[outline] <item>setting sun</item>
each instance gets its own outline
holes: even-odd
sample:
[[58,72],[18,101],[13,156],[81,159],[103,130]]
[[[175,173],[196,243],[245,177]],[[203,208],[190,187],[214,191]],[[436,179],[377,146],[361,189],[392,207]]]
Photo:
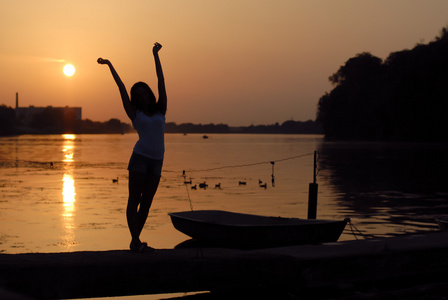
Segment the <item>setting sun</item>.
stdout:
[[75,72],[75,67],[73,66],[74,65],[68,64],[64,66],[63,71],[66,76],[72,76]]

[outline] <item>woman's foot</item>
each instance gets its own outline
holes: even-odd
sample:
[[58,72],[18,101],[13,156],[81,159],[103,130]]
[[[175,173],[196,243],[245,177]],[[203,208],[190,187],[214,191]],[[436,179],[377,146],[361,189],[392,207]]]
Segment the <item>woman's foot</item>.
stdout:
[[155,251],[155,249],[147,245],[147,243],[143,242],[137,242],[139,243],[131,242],[130,246],[130,250],[133,252],[140,253],[147,252],[151,252]]

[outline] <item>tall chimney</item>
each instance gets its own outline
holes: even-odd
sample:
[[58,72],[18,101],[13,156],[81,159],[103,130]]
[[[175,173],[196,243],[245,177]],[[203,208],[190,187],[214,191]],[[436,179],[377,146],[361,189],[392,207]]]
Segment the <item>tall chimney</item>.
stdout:
[[19,107],[18,102],[18,92],[16,92],[16,109]]

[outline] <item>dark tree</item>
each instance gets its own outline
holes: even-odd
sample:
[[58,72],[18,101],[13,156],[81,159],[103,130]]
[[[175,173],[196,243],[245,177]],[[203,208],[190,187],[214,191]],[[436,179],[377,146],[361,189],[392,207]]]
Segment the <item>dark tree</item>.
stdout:
[[374,138],[378,135],[377,128],[371,124],[376,123],[379,116],[375,113],[380,109],[376,100],[382,91],[382,84],[384,76],[384,72],[381,59],[373,56],[369,53],[362,53],[350,59],[334,74],[329,79],[335,87],[330,93],[323,96],[319,101],[318,116],[317,120],[321,123],[328,138],[339,139],[356,139],[366,136],[370,139]]
[[326,137],[330,139],[357,140],[401,140],[424,141],[448,141],[448,134],[445,130],[448,126],[448,120],[445,116],[448,112],[448,31],[444,28],[439,36],[432,42],[426,45],[419,44],[411,50],[407,50],[391,53],[384,62],[368,53],[362,53],[350,59],[333,75],[329,79],[334,86],[333,90],[321,97],[318,104],[317,120],[322,124]]

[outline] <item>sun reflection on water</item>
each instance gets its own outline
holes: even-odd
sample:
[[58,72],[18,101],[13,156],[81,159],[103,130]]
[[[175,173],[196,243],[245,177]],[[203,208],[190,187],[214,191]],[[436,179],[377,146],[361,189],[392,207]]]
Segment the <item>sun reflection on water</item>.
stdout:
[[65,231],[63,238],[62,246],[69,251],[76,244],[74,231],[75,227],[75,211],[76,209],[75,204],[76,200],[75,183],[73,175],[74,150],[75,146],[74,145],[75,135],[69,134],[63,135],[64,141],[62,152],[63,152],[64,156],[63,162],[66,163],[65,167],[66,171],[63,176],[62,183],[63,181],[63,188],[62,192],[63,200],[63,211],[61,215]]
[[63,182],[63,193],[62,191],[63,199],[63,203],[64,211],[63,216],[66,217],[73,217],[73,213],[75,209],[75,194],[76,196],[73,176],[70,174],[64,174],[64,176],[62,180]]
[[63,162],[74,162],[74,141],[76,137],[75,135],[71,134],[65,134],[61,136],[64,138],[64,142],[62,152],[64,153],[64,157]]

